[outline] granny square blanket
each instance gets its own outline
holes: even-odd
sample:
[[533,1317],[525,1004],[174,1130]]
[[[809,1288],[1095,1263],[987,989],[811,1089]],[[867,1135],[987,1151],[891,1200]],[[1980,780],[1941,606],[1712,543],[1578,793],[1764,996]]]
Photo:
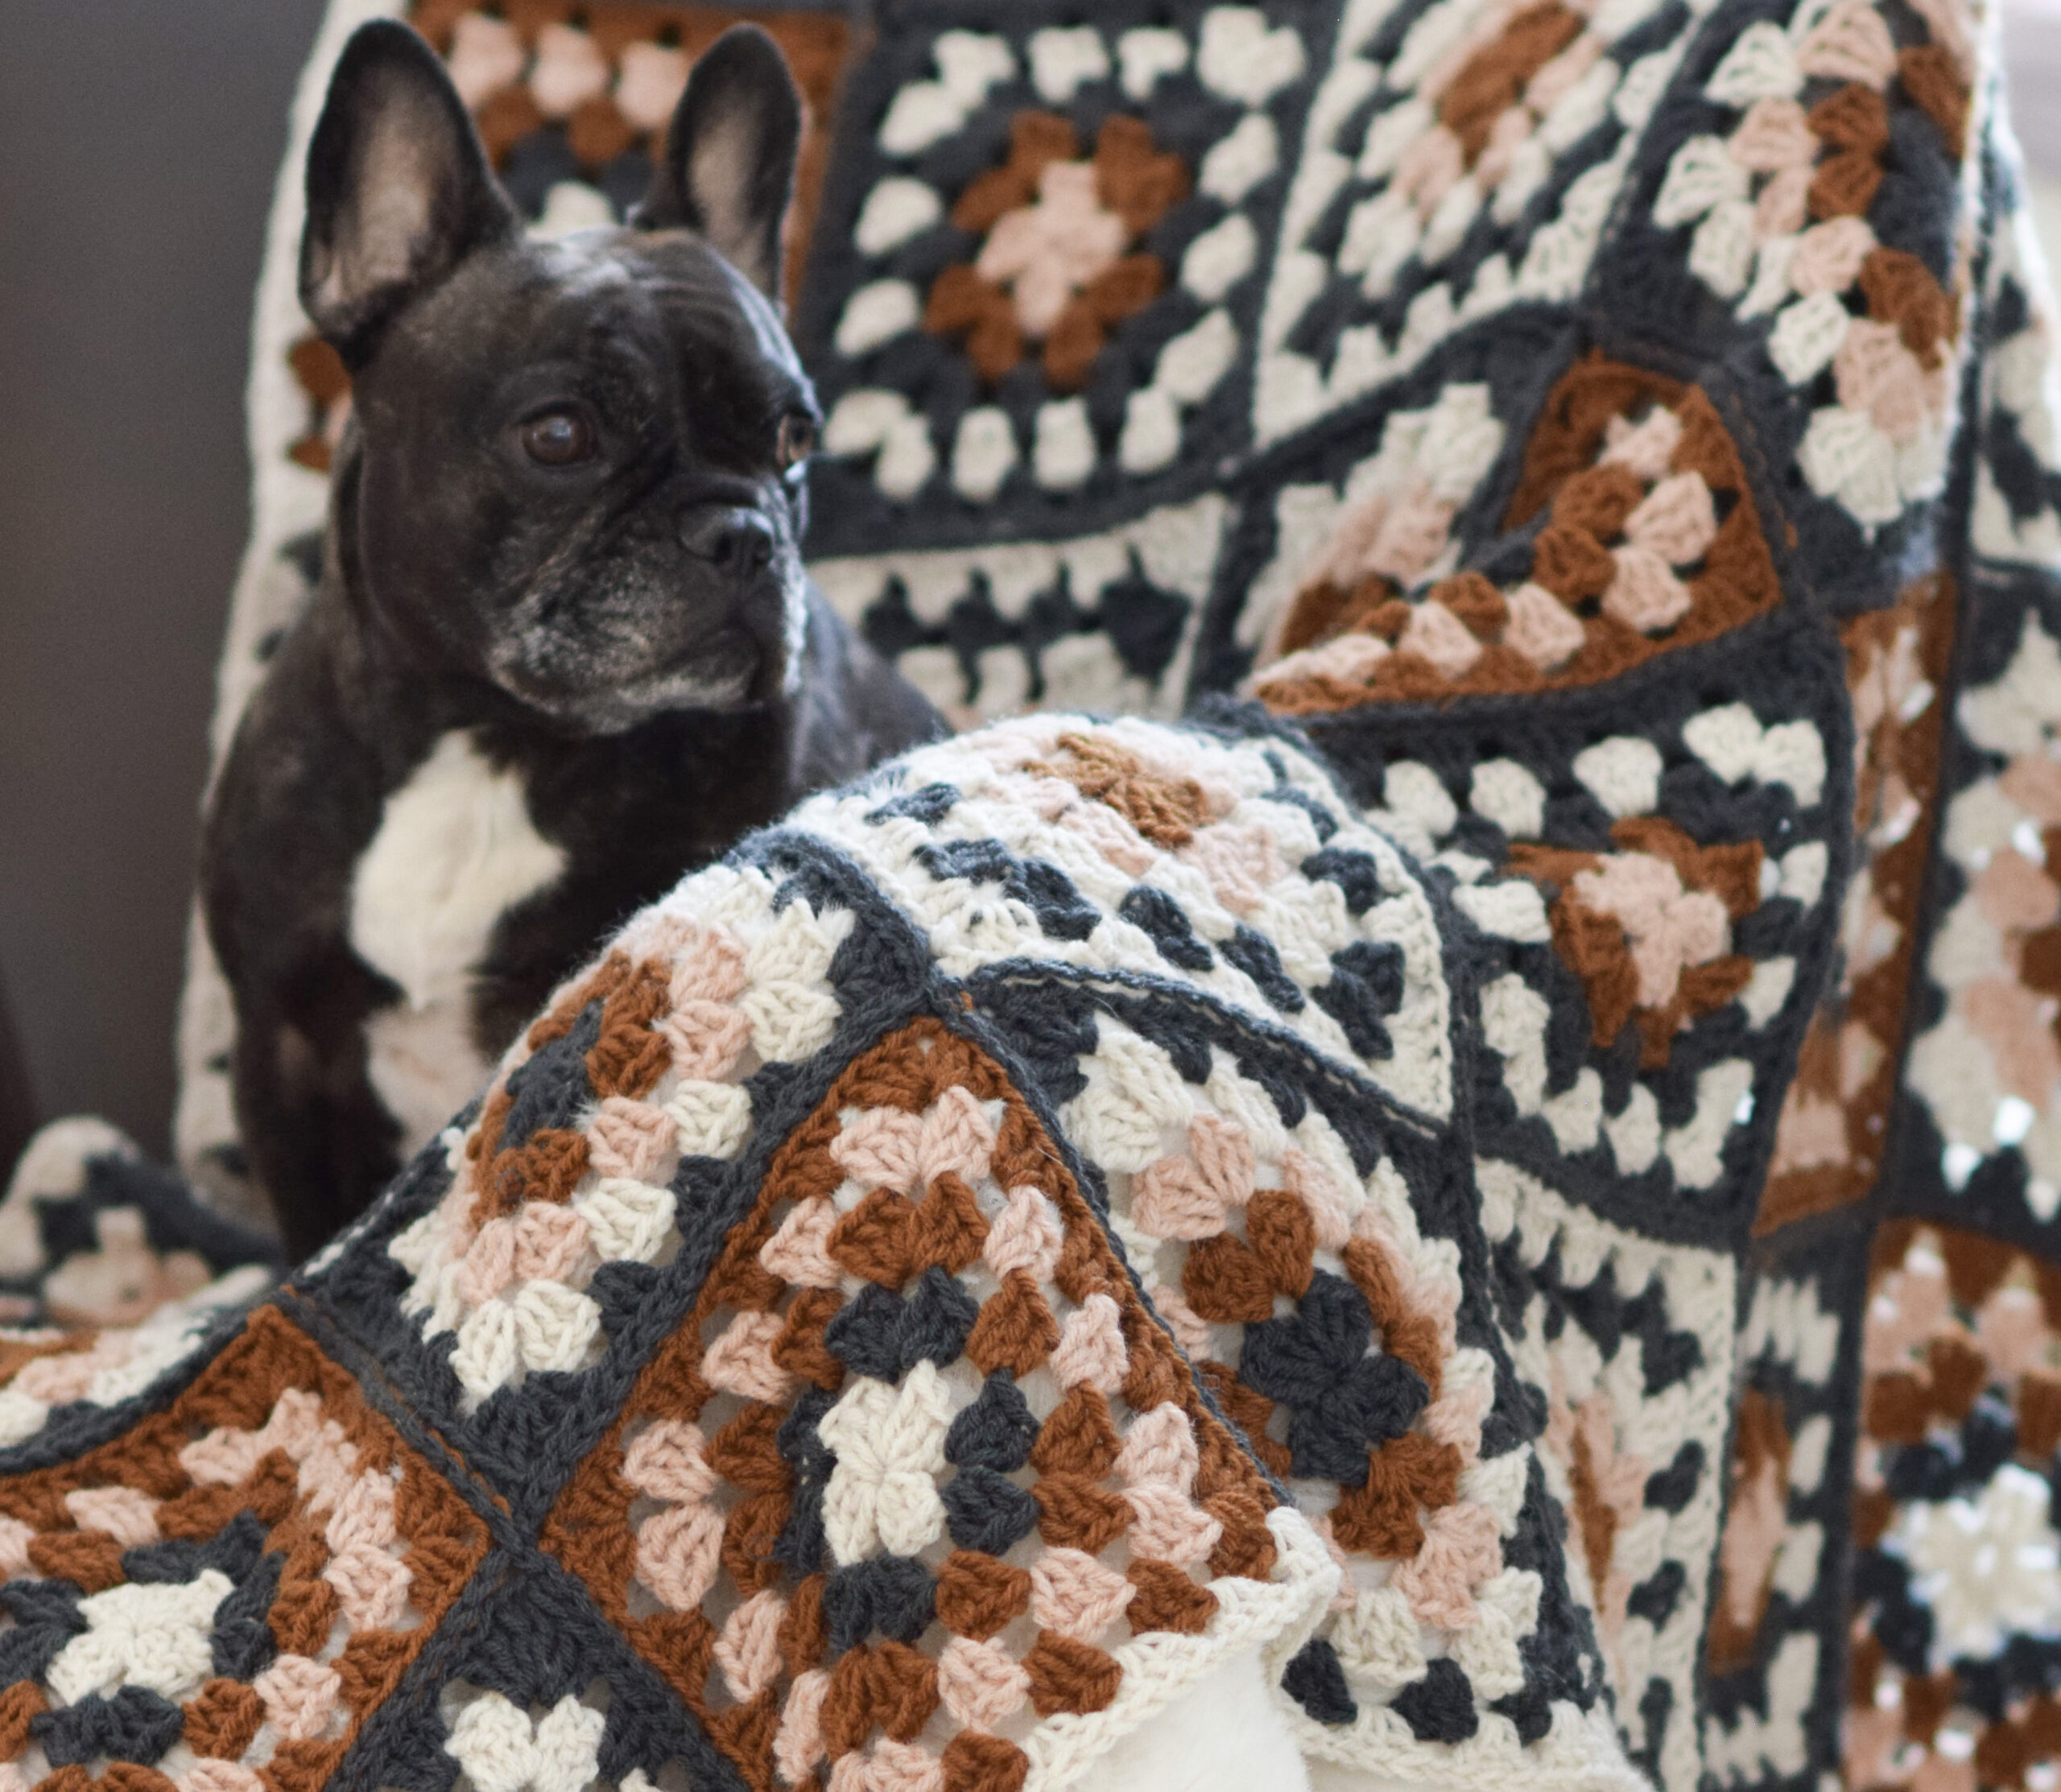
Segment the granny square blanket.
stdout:
[[[2061,1782],[2061,526],[2047,302],[1997,93],[1993,21],[1968,0],[884,0],[870,8],[418,0],[512,192],[541,231],[610,219],[636,196],[690,59],[741,16],[774,32],[806,98],[791,316],[827,411],[812,547],[825,591],[966,732],[803,806],[626,925],[351,1234],[279,1283],[261,1245],[87,1124],[44,1135],[0,1212],[0,1792],[550,1791],[1058,1792],[1220,1662],[1254,1649],[1309,1760],[1427,1786],[1625,1792],[2052,1792]],[[275,212],[252,391],[258,517],[225,657],[218,745],[299,601],[349,387],[293,309],[294,175]],[[196,1184],[233,1186],[226,997],[196,936],[180,1145]],[[299,147],[348,29],[393,5],[337,0],[296,110]]]

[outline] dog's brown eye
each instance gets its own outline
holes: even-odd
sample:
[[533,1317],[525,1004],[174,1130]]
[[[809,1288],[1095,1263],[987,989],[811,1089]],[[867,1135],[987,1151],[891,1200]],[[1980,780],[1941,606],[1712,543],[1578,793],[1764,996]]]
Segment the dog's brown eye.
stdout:
[[543,411],[526,420],[520,427],[520,439],[524,450],[532,460],[547,466],[566,466],[591,457],[596,448],[595,431],[584,413],[568,408]]
[[791,471],[799,465],[813,452],[816,445],[816,431],[813,420],[805,415],[795,411],[783,417],[779,426],[777,444],[778,461],[783,471]]

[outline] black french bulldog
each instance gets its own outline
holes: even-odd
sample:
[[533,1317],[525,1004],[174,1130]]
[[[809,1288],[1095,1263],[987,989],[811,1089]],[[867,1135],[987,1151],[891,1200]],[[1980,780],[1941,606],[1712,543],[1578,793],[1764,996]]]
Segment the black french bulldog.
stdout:
[[803,574],[804,466],[820,419],[815,398],[780,320],[781,238],[802,125],[797,93],[772,39],[753,27],[729,31],[693,68],[648,195],[628,225],[529,241],[440,61],[411,29],[386,21],[364,26],[343,52],[309,153],[299,287],[305,309],[353,374],[354,416],[337,463],[322,578],[243,717],[204,818],[201,890],[209,935],[236,1002],[233,1096],[249,1159],[296,1257],[330,1237],[481,1080],[516,1030],[614,923],[804,795],[942,732],[931,706],[836,617]]

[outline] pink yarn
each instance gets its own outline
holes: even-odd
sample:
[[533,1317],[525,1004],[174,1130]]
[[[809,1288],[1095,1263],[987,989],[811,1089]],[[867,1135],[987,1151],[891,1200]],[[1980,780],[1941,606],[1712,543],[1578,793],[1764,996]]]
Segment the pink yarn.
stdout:
[[337,1504],[326,1526],[325,1540],[332,1552],[362,1542],[382,1548],[396,1539],[394,1483],[384,1471],[373,1470],[360,1475],[352,1482]]
[[1141,1229],[1155,1238],[1197,1241],[1213,1237],[1224,1231],[1226,1214],[1223,1200],[1191,1159],[1183,1155],[1160,1158],[1134,1177],[1130,1193],[1130,1218]]
[[[1245,1205],[1254,1191],[1257,1166],[1254,1146],[1244,1128],[1216,1114],[1197,1114],[1188,1129],[1187,1152],[1209,1190],[1225,1208]],[[1270,839],[1266,842],[1269,854],[1274,853]]]
[[846,1124],[830,1145],[831,1156],[864,1189],[885,1188],[907,1191],[915,1187],[923,1125],[920,1117],[898,1109],[882,1108],[863,1110]]
[[1766,183],[1755,201],[1755,233],[1757,242],[1793,235],[1802,230],[1807,220],[1807,195],[1813,175],[1811,168],[1791,167],[1782,170]]
[[720,1080],[729,1076],[750,1043],[750,1023],[746,1017],[732,1007],[704,997],[695,997],[678,1004],[659,1025],[671,1047],[672,1067],[682,1077],[699,1080]]
[[942,1761],[919,1745],[884,1737],[873,1747],[863,1783],[866,1792],[942,1792],[944,1782]]
[[1455,506],[1434,496],[1427,483],[1419,482],[1392,505],[1366,556],[1366,570],[1406,583],[1414,582],[1446,548]]
[[790,1786],[796,1786],[804,1780],[824,1752],[820,1728],[820,1711],[831,1682],[828,1671],[818,1669],[801,1673],[792,1683],[783,1709],[781,1721],[774,1741],[774,1757],[778,1771]]
[[1530,111],[1542,117],[1575,86],[1602,56],[1603,41],[1592,31],[1584,31],[1540,69],[1526,88],[1523,101]]
[[1753,103],[1726,142],[1732,159],[1753,174],[1774,174],[1786,167],[1812,166],[1820,147],[1819,139],[1811,128],[1803,107],[1792,98],[1764,97]]
[[1203,872],[1217,899],[1230,911],[1241,915],[1249,914],[1265,899],[1268,890],[1285,874],[1278,848],[1270,832],[1258,825],[1223,824],[1200,831],[1187,845],[1179,849],[1178,857]]
[[939,1657],[939,1689],[944,1706],[964,1726],[992,1732],[1019,1709],[1029,1693],[1029,1676],[1021,1665],[994,1641],[981,1641],[956,1635],[947,1642]]
[[996,1139],[995,1126],[982,1104],[970,1089],[956,1085],[946,1090],[922,1117],[916,1154],[916,1175],[923,1184],[948,1171],[972,1183],[986,1176]]
[[725,1621],[713,1650],[714,1656],[731,1695],[740,1701],[750,1700],[773,1683],[780,1670],[779,1629],[787,1611],[785,1601],[768,1588],[756,1594],[733,1612]]
[[724,1526],[723,1513],[709,1505],[696,1504],[674,1507],[645,1520],[637,1534],[637,1569],[638,1579],[660,1602],[673,1611],[685,1612],[697,1608],[712,1583],[718,1568]]
[[337,1670],[302,1655],[283,1654],[251,1683],[265,1706],[267,1720],[283,1736],[295,1740],[314,1740],[324,1735],[337,1709],[341,1681]]
[[704,1439],[698,1427],[686,1421],[663,1418],[651,1423],[628,1447],[620,1473],[625,1483],[651,1497],[680,1503],[698,1502],[713,1489],[715,1474],[704,1459]]
[[1064,1241],[1061,1229],[1047,1199],[1035,1188],[1026,1186],[1010,1191],[1005,1210],[993,1222],[981,1253],[985,1261],[998,1277],[1022,1269],[1042,1282],[1052,1279]]
[[786,1398],[794,1385],[791,1373],[773,1360],[772,1349],[785,1328],[785,1319],[775,1312],[740,1312],[708,1348],[702,1360],[701,1373],[711,1386],[754,1399],[775,1403]]
[[1806,75],[1831,80],[1863,83],[1880,91],[1897,71],[1896,48],[1885,20],[1869,0],[1840,0],[1807,35],[1796,53],[1798,64]]
[[1281,1166],[1285,1187],[1299,1198],[1311,1217],[1316,1247],[1330,1251],[1341,1250],[1352,1237],[1351,1220],[1342,1195],[1330,1171],[1299,1147],[1290,1146],[1283,1154]]
[[1671,567],[1683,567],[1700,559],[1716,535],[1717,525],[1711,493],[1700,473],[1692,471],[1672,475],[1659,482],[1629,515],[1623,527],[1627,540],[1655,554]]
[[261,1451],[256,1436],[247,1431],[218,1427],[182,1448],[178,1457],[181,1468],[196,1484],[231,1486],[242,1482],[254,1472]]
[[1187,1497],[1166,1483],[1154,1481],[1130,1487],[1123,1495],[1135,1515],[1129,1534],[1134,1555],[1185,1567],[1207,1558],[1220,1538],[1223,1526],[1215,1517],[1194,1505]]
[[1604,612],[1640,633],[1652,633],[1679,621],[1692,606],[1692,597],[1662,556],[1646,548],[1628,544],[1613,551],[1616,570],[1601,601]]
[[1612,416],[1606,426],[1606,448],[1600,460],[1600,465],[1622,465],[1649,484],[1657,482],[1666,476],[1681,434],[1680,419],[1671,411],[1656,406],[1639,423],[1633,424],[1621,416]]
[[1813,226],[1801,234],[1786,269],[1789,283],[1798,294],[1808,296],[1820,292],[1844,293],[1857,282],[1866,256],[1877,245],[1873,232],[1863,219],[1843,216]]
[[670,993],[674,1007],[696,1001],[729,1005],[742,994],[747,985],[746,952],[740,940],[728,927],[694,927],[694,939],[679,952],[672,970]]
[[1199,1451],[1190,1421],[1179,1406],[1167,1401],[1134,1419],[1117,1458],[1115,1470],[1127,1484],[1162,1484],[1185,1496],[1192,1491],[1199,1466]]
[[457,1265],[455,1278],[456,1292],[468,1306],[477,1306],[494,1297],[514,1281],[515,1228],[512,1217],[498,1216],[484,1223]]
[[1085,1382],[1105,1394],[1113,1394],[1121,1387],[1129,1367],[1128,1353],[1122,1336],[1120,1311],[1112,1297],[1100,1292],[1091,1294],[1081,1307],[1067,1319],[1050,1361],[1062,1385],[1069,1388]]
[[1047,1547],[1030,1567],[1033,1613],[1039,1625],[1084,1641],[1091,1641],[1120,1615],[1134,1596],[1136,1589],[1129,1580],[1080,1550],[1064,1546]]
[[25,1573],[29,1565],[28,1545],[39,1533],[35,1529],[17,1519],[0,1514],[0,1574],[10,1579]]
[[[126,1549],[154,1543],[160,1539],[156,1515],[159,1502],[138,1490],[124,1485],[72,1490],[64,1496],[64,1504],[81,1530],[100,1531],[109,1536]],[[4,1538],[0,1538],[0,1558],[9,1553]]]
[[671,1117],[659,1108],[619,1096],[608,1096],[586,1129],[591,1166],[603,1176],[618,1176],[640,1182],[663,1180],[661,1173],[676,1150],[677,1127]]
[[797,1204],[760,1251],[760,1262],[770,1273],[796,1286],[823,1289],[836,1288],[841,1279],[842,1270],[828,1254],[826,1243],[840,1216],[829,1200],[812,1196]]
[[213,1757],[201,1757],[174,1782],[181,1792],[266,1792],[265,1782],[257,1772],[238,1763]]
[[1425,1522],[1426,1538],[1415,1559],[1396,1569],[1391,1582],[1403,1593],[1421,1621],[1455,1632],[1471,1627],[1477,1614],[1471,1589],[1498,1571],[1501,1565],[1499,1526],[1493,1514],[1483,1507],[1464,1501],[1433,1513]]
[[1840,404],[1866,414],[1892,440],[1902,444],[1912,440],[1923,429],[1935,408],[1924,369],[1902,341],[1897,325],[1857,319],[1849,325],[1832,363]]
[[[545,1279],[569,1282],[585,1257],[588,1243],[588,1222],[572,1208],[554,1202],[527,1202],[516,1218],[514,1266],[518,1280]],[[670,1133],[672,1122],[665,1121]]]
[[407,1609],[408,1591],[412,1583],[412,1571],[407,1563],[371,1543],[356,1542],[333,1554],[323,1569],[323,1578],[336,1590],[341,1610],[354,1629],[397,1628]]
[[1482,645],[1451,610],[1436,600],[1428,600],[1415,605],[1396,643],[1398,650],[1415,654],[1430,663],[1448,678],[1459,678],[1481,657]]
[[564,119],[584,101],[606,91],[610,72],[608,61],[587,31],[556,22],[542,27],[537,35],[537,52],[529,84],[531,93],[546,118]]

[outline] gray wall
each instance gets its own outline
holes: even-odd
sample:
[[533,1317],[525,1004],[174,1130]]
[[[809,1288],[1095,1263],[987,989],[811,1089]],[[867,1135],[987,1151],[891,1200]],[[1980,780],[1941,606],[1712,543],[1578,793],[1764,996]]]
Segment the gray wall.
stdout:
[[252,286],[291,90],[321,11],[320,0],[0,0],[0,976],[41,1113],[98,1110],[164,1152],[172,1096],[171,1036],[214,657],[248,515],[242,410]]

